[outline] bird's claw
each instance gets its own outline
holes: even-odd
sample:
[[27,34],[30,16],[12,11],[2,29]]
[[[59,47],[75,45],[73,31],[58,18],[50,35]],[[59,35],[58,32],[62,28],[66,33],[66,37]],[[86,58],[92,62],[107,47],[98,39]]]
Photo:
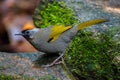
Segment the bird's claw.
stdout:
[[61,61],[53,63],[46,65],[41,66],[43,67],[52,67],[53,65],[57,65],[62,63],[64,62]]

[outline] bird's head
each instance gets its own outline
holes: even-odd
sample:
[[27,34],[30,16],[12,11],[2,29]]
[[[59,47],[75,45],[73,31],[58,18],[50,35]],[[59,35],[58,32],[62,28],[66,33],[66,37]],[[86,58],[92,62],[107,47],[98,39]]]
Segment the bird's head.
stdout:
[[21,35],[25,38],[31,40],[29,39],[33,39],[36,34],[39,30],[38,28],[35,28],[31,30],[23,30],[20,35]]
[[40,30],[34,26],[31,22],[29,22],[25,24],[21,32],[22,33],[14,34],[17,35],[22,35],[25,39],[29,40],[34,38],[35,34]]

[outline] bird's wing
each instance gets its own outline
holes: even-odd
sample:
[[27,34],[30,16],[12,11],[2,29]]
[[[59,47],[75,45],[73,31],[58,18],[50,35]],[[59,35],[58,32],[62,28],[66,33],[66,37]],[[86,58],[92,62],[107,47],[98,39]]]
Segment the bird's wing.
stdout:
[[49,42],[53,42],[59,38],[62,34],[63,33],[68,30],[72,28],[72,26],[66,26],[60,25],[58,26],[54,26],[51,31],[50,38]]
[[[49,42],[53,42],[57,40],[62,34],[64,32],[72,28],[72,26],[68,26],[66,27],[62,25],[58,25],[60,26],[54,26],[52,29],[50,37]],[[106,19],[95,19],[93,20],[92,20],[82,23],[79,25],[78,26],[78,30],[80,30],[88,27],[93,25],[105,22],[109,21]]]

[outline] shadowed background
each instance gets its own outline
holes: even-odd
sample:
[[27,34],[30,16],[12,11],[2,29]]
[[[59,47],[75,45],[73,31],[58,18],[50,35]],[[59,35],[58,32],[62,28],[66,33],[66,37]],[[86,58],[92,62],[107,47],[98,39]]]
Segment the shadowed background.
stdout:
[[32,17],[32,13],[33,14],[35,9],[39,3],[41,1],[39,0],[0,0],[0,51],[11,52],[27,52],[36,51],[34,52],[38,51],[34,49],[23,37],[19,36],[15,36],[15,34],[20,32],[25,24],[28,22],[29,22],[34,25]]

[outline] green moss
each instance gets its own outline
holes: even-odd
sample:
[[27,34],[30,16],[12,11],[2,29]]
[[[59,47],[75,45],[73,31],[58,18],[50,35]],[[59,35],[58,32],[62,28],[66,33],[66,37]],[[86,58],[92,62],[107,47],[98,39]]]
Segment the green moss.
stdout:
[[3,80],[15,80],[15,77],[11,76],[9,76],[2,74],[1,76],[0,74],[0,79]]
[[71,25],[77,22],[77,19],[75,18],[75,14],[71,8],[67,7],[67,5],[65,3],[61,2],[55,2],[57,1],[50,2],[49,0],[45,2],[44,0],[43,0],[41,4],[40,3],[40,7],[36,10],[34,18],[35,22],[35,25],[39,27],[46,27],[56,25],[60,25],[58,24],[63,25]]
[[29,77],[23,76],[15,76],[3,74],[0,75],[0,80],[34,80],[34,79]]
[[70,48],[68,49],[67,54],[65,58],[68,65],[72,73],[76,76],[81,80],[90,80],[88,79],[97,80],[116,80],[120,79],[119,75],[120,73],[120,69],[117,65],[113,64],[118,61],[114,61],[116,54],[120,53],[118,47],[119,47],[117,43],[118,42],[113,41],[112,37],[114,37],[108,33],[110,32],[102,33],[100,33],[95,37],[93,32],[91,32],[83,31],[79,33],[79,34],[75,39],[72,44]]
[[41,76],[37,77],[39,76],[36,77],[36,76],[33,78],[26,76],[15,76],[3,74],[0,75],[0,80],[37,80],[35,79],[40,80],[60,80],[56,78],[52,75]]

